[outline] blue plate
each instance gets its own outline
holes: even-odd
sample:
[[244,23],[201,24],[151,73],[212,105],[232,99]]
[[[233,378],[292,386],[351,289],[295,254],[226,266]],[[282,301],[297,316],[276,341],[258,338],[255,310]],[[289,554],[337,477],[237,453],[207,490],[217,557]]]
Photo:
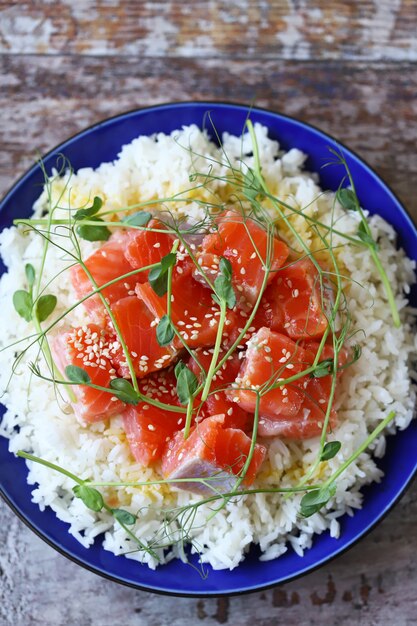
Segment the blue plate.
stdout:
[[[364,489],[364,506],[351,517],[345,516],[341,521],[342,532],[340,540],[332,539],[327,532],[315,539],[313,547],[301,558],[290,550],[276,561],[260,562],[256,550],[252,551],[243,563],[233,571],[210,571],[204,580],[193,569],[176,560],[153,571],[133,561],[114,556],[102,549],[99,538],[93,547],[85,550],[68,532],[68,526],[58,520],[50,509],[42,512],[31,501],[31,489],[26,482],[27,469],[23,460],[16,458],[8,452],[7,440],[0,438],[0,462],[1,492],[6,501],[29,527],[62,554],[100,575],[137,588],[178,595],[217,595],[243,593],[278,584],[308,572],[344,551],[372,528],[389,510],[405,490],[417,470],[417,422],[413,421],[407,430],[389,438],[385,457],[379,465],[386,475],[381,483]],[[193,123],[211,129],[207,115],[208,110],[219,134],[225,131],[240,135],[249,112],[249,108],[241,105],[199,102],[162,105],[126,113],[93,126],[63,143],[43,158],[48,173],[55,164],[58,153],[64,154],[75,169],[88,166],[95,167],[116,157],[122,146],[142,134],[147,135],[157,132],[168,133],[182,126]],[[283,148],[297,147],[308,154],[307,169],[320,172],[322,188],[336,190],[344,174],[343,167],[320,168],[329,158],[328,147],[341,147],[334,139],[313,127],[291,118],[261,109],[250,109],[251,120],[268,126],[271,138],[278,140]],[[401,244],[411,258],[417,259],[417,233],[414,225],[394,194],[369,166],[344,146],[343,151],[355,181],[361,205],[372,213],[379,213],[396,228]],[[14,217],[29,216],[34,201],[38,195],[44,177],[36,164],[17,182],[0,205],[0,227],[8,226]],[[417,301],[415,292],[413,298],[415,306]]]

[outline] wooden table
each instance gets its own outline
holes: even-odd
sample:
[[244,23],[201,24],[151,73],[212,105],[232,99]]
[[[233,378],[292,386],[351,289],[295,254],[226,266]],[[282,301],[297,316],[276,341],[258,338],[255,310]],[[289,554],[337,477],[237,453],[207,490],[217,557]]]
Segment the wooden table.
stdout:
[[[417,174],[417,2],[413,0],[340,1],[328,0],[221,0],[185,2],[170,0],[153,2],[104,0],[0,1],[0,146],[0,192],[4,192],[33,161],[37,150],[43,152],[89,124],[134,107],[175,100],[230,100],[270,107],[316,124],[359,152],[381,174],[417,218],[416,178]],[[416,542],[417,488],[415,484],[387,519],[356,547],[319,571],[274,590],[230,599],[175,599],[131,590],[102,579],[65,560],[30,532],[3,504],[0,511],[0,624],[58,626],[169,625],[259,624],[382,625],[410,626],[417,623],[417,589]]]

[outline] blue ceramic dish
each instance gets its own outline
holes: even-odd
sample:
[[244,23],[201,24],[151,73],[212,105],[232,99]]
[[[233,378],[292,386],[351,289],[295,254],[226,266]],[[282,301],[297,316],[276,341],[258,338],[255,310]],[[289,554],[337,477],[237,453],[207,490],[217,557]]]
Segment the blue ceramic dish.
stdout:
[[[23,460],[16,458],[8,452],[7,440],[0,438],[0,464],[1,492],[5,500],[30,528],[61,553],[94,572],[118,582],[142,589],[178,595],[217,595],[243,593],[278,584],[308,572],[344,551],[365,534],[388,512],[404,491],[417,470],[417,420],[407,430],[389,438],[386,455],[379,465],[385,474],[383,481],[364,489],[364,506],[351,517],[345,516],[341,521],[342,532],[340,540],[333,539],[326,533],[316,538],[313,546],[302,559],[291,550],[276,561],[260,562],[255,549],[241,565],[231,572],[210,570],[207,578],[203,579],[191,568],[176,560],[153,571],[135,562],[104,551],[99,540],[87,551],[68,532],[68,526],[57,519],[51,510],[41,511],[31,501],[31,489],[26,482],[27,469]],[[48,172],[55,164],[58,153],[63,153],[76,169],[87,166],[96,167],[102,162],[114,159],[122,146],[141,134],[168,133],[191,122],[211,129],[206,115],[209,110],[217,131],[241,134],[248,112],[248,107],[231,104],[198,102],[162,105],[123,114],[93,126],[60,145],[43,158]],[[336,190],[344,174],[342,167],[320,168],[329,158],[329,147],[341,147],[333,138],[302,122],[266,110],[251,109],[250,118],[267,126],[271,137],[278,140],[283,148],[297,147],[308,154],[307,169],[320,172],[322,188]],[[414,225],[396,197],[371,168],[352,152],[342,147],[356,185],[359,198],[363,206],[372,213],[379,213],[396,228],[400,243],[411,257],[417,260],[417,233]],[[0,228],[8,226],[16,215],[29,216],[34,201],[38,195],[43,176],[39,166],[33,166],[14,186],[0,205]],[[414,306],[417,300],[414,292]]]

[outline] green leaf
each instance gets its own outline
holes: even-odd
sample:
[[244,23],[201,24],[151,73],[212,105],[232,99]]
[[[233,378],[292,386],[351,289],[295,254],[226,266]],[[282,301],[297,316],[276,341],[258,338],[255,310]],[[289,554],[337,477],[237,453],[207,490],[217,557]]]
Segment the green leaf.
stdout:
[[214,286],[217,298],[225,301],[228,308],[231,309],[236,305],[236,298],[232,283],[232,267],[230,261],[222,256],[219,263],[219,268],[220,272],[214,282]]
[[177,379],[177,388],[176,386],[177,393],[180,403],[184,405],[188,404],[198,386],[198,380],[194,373],[180,360],[175,367],[175,375]]
[[169,268],[174,266],[176,261],[176,253],[169,253],[162,258],[160,263],[156,267],[151,269],[149,273],[148,281],[152,288],[158,296],[163,296],[167,292],[168,286],[168,272]]
[[226,278],[230,280],[231,280],[232,276],[232,267],[231,263],[227,258],[223,257],[221,257],[219,263],[219,268],[222,275]]
[[311,377],[318,378],[326,376],[332,373],[333,371],[333,359],[327,359],[318,363],[315,369],[311,374]]
[[344,208],[347,210],[357,211],[359,207],[359,202],[356,195],[352,189],[346,188],[339,188],[336,194],[336,198],[342,206]]
[[123,378],[117,378],[110,381],[110,388],[114,391],[114,395],[119,399],[124,402],[128,404],[137,405],[141,398],[132,385],[129,381]]
[[90,376],[88,374],[83,368],[73,365],[68,365],[65,369],[65,374],[68,380],[75,383],[80,384],[87,384],[91,382]]
[[330,486],[312,490],[306,493],[301,500],[300,507],[300,512],[303,517],[309,517],[320,510],[330,499],[334,494],[336,490],[335,484]]
[[43,322],[48,318],[55,308],[57,303],[57,299],[55,295],[50,294],[41,296],[37,301],[35,307],[35,314],[39,322]]
[[30,288],[33,287],[35,280],[35,270],[33,266],[33,265],[29,263],[25,265],[25,272],[27,281]]
[[120,523],[126,525],[134,525],[137,519],[136,516],[129,512],[123,509],[115,508],[116,509],[111,509],[111,511],[116,520]]
[[366,244],[376,250],[378,249],[378,245],[377,244],[370,233],[369,233],[367,228],[364,222],[361,222],[358,228],[357,234],[360,239]]
[[157,326],[156,331],[157,341],[160,346],[165,346],[171,343],[174,337],[174,329],[171,321],[168,315],[164,315],[160,320]]
[[353,362],[356,362],[360,358],[362,353],[362,349],[360,345],[359,344],[355,344],[353,348]]
[[341,448],[341,442],[337,441],[333,441],[331,442],[327,442],[324,447],[320,458],[320,461],[326,461],[331,459],[338,453]]
[[89,219],[92,221],[97,222],[97,225],[80,224],[77,228],[77,233],[82,239],[94,242],[95,241],[107,241],[111,235],[111,231],[104,225],[99,224],[104,221],[98,217],[93,217]]
[[244,176],[243,187],[243,193],[246,198],[251,201],[255,200],[261,191],[259,188],[259,184],[257,179],[253,171],[249,168]]
[[76,497],[81,499],[87,508],[97,512],[101,511],[104,505],[103,498],[101,494],[97,489],[90,487],[86,485],[77,485],[73,487],[73,491]]
[[236,304],[236,297],[231,283],[228,279],[221,275],[219,275],[214,282],[214,286],[219,298],[223,299],[229,309],[233,309]]
[[30,293],[24,290],[19,290],[13,293],[13,304],[15,309],[19,316],[23,318],[28,322],[30,322],[32,318],[32,305],[33,307],[32,297]]
[[78,210],[74,215],[73,218],[76,222],[83,219],[88,218],[94,215],[102,208],[103,202],[101,198],[95,195],[92,206],[88,208]]
[[131,226],[145,226],[149,221],[152,217],[152,213],[141,211],[126,216],[120,220],[124,223]]

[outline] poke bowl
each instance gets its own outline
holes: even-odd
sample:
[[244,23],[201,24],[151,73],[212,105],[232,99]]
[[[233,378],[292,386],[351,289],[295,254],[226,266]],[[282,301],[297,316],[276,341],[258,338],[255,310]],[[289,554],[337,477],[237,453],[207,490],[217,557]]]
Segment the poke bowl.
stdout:
[[[393,192],[363,160],[335,139],[308,124],[271,111],[234,104],[189,101],[134,110],[96,124],[57,146],[18,180],[0,204],[1,248],[5,264],[0,300],[11,330],[2,337],[4,363],[18,375],[25,365],[26,353],[19,359],[22,332],[36,339],[34,356],[27,357],[28,377],[20,389],[7,379],[0,435],[1,495],[29,528],[62,554],[99,575],[135,588],[176,595],[202,596],[245,593],[281,583],[311,571],[346,550],[373,528],[399,499],[417,471],[417,427],[414,415],[415,391],[409,375],[416,355],[413,309],[416,304],[414,264],[417,259],[417,229]],[[101,251],[106,259],[113,241],[123,255],[125,303],[133,307],[144,300],[152,338],[159,331],[155,372],[149,372],[149,357],[133,350],[127,339],[129,359],[112,338],[112,352],[101,353],[96,366],[110,376],[106,383],[87,367],[90,344],[110,331],[104,308],[120,324],[120,306],[108,290],[102,300],[100,286],[115,279],[114,274],[86,289],[66,244],[74,234],[82,239],[86,259]],[[174,382],[176,431],[166,431],[168,420],[145,423],[153,448],[144,455],[143,424],[137,421],[160,409],[147,387],[167,370]],[[164,518],[164,537],[155,548],[149,537],[160,533],[149,511],[157,506],[186,511],[190,492],[193,505],[206,498],[198,528],[186,528],[178,541],[178,518]],[[218,401],[207,381],[215,364],[213,354],[226,365],[235,355],[237,369],[227,387],[225,403],[204,411],[207,395]],[[289,371],[274,378],[272,409],[257,392],[269,377],[261,375],[260,350],[270,364],[275,347],[287,358]],[[302,330],[294,325],[294,300],[302,301],[296,270],[307,263],[310,270]],[[286,285],[292,316],[278,319],[272,315],[272,280]],[[91,421],[85,410],[87,385],[113,389]],[[146,281],[131,285],[136,268],[130,256],[143,233],[152,238],[141,243],[140,254],[146,249]],[[201,392],[202,419],[192,402],[197,398],[198,372],[183,355],[199,364],[207,357]],[[52,229],[59,247],[48,271],[48,255],[36,265]],[[228,434],[241,455],[219,462],[225,453],[216,442]],[[68,320],[62,311],[71,309],[72,288],[80,300],[80,317]],[[53,224],[45,204],[55,193],[59,198]],[[59,316],[51,343],[43,333],[53,315]],[[55,404],[64,407],[56,424],[44,418]],[[194,313],[185,323],[176,311],[183,297],[185,307]],[[190,450],[192,440],[198,463],[178,463]],[[160,231],[169,230],[169,245],[162,257]],[[168,444],[154,443],[154,430],[161,428]],[[210,255],[186,268],[188,255]],[[266,277],[266,254],[272,255],[271,278]],[[68,361],[68,344],[76,345],[78,353]],[[164,471],[155,475],[153,465],[159,458]],[[307,390],[301,401],[297,375]],[[52,395],[46,396],[42,384],[52,384]],[[205,272],[212,294],[197,272]],[[130,463],[122,479],[117,467]],[[27,304],[39,284],[37,301]],[[131,315],[135,325],[139,314],[135,307]],[[319,402],[326,405],[314,419]],[[131,384],[133,369],[140,382]],[[132,545],[135,523],[140,529]],[[64,440],[62,455],[54,452]],[[138,423],[143,439],[137,444]],[[79,459],[80,449],[91,460]],[[40,266],[46,278],[41,286]],[[295,421],[301,410],[304,422]]]

